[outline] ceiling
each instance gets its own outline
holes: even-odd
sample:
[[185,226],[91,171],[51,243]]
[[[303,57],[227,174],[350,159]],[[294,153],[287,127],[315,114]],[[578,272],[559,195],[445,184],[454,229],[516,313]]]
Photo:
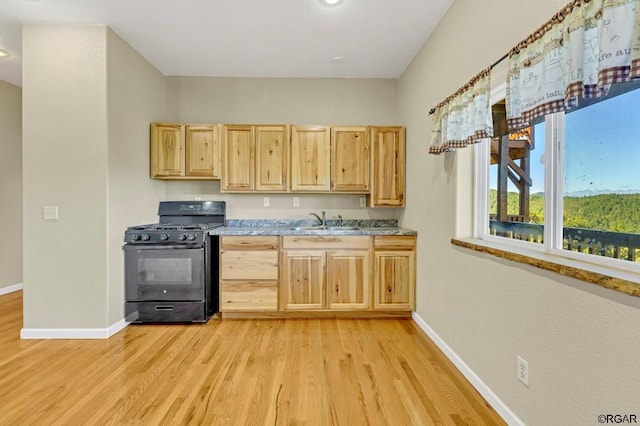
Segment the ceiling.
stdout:
[[360,78],[396,78],[400,76],[453,0],[344,0],[336,6],[324,6],[318,0],[1,0],[0,5],[0,49],[11,52],[11,57],[0,59],[0,78],[21,87],[22,24],[104,24],[111,28],[165,75],[199,76]]

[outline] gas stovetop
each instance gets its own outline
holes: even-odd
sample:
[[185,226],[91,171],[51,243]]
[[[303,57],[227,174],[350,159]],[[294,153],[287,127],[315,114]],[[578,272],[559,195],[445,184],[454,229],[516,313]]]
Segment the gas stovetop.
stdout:
[[125,232],[125,244],[188,244],[203,243],[206,239],[207,231],[217,227],[224,226],[226,207],[225,203],[220,201],[202,201],[190,202],[169,201],[159,203],[159,223],[130,226]]
[[202,242],[206,236],[206,231],[224,225],[220,223],[184,224],[168,224],[158,223],[156,224],[151,224],[134,226],[127,229],[125,233],[125,243],[130,244],[157,244],[180,243],[191,243]]
[[188,224],[174,224],[157,223],[153,224],[140,225],[128,228],[128,231],[151,231],[149,232],[158,231],[195,231],[206,230],[217,227],[222,226],[224,224],[216,223]]

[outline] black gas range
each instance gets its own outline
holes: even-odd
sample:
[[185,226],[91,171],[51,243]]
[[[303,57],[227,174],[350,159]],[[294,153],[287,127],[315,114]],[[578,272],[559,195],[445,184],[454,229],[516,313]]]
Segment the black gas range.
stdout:
[[218,237],[208,235],[211,229],[226,225],[226,203],[221,201],[166,201],[159,204],[159,223],[131,226],[124,232],[126,316],[127,321],[138,323],[167,322],[205,322],[219,310],[218,262]]

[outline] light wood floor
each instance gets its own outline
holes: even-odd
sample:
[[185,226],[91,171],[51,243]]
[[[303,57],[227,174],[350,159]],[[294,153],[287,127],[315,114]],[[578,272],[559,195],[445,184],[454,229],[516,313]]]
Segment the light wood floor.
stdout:
[[371,320],[360,319],[212,320],[204,325],[153,325],[131,326],[107,340],[19,340],[22,324],[22,292],[0,296],[0,425],[189,424],[272,425],[386,425],[434,424],[455,425],[467,424],[484,425],[505,424],[411,319]]

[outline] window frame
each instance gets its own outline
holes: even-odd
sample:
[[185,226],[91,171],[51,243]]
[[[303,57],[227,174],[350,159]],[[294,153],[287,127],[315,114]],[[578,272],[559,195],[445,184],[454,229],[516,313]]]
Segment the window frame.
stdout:
[[[563,180],[564,146],[565,112],[559,112],[545,116],[545,137],[544,172],[545,204],[544,243],[537,243],[489,235],[489,169],[490,141],[486,139],[474,147],[474,176],[473,238],[475,243],[484,242],[506,251],[525,254],[535,258],[549,258],[561,264],[567,262],[577,262],[585,270],[617,276],[621,273],[628,279],[627,273],[640,274],[640,262],[636,262],[577,252],[563,249]],[[506,93],[506,81],[493,88],[491,95],[491,105],[504,100]],[[640,284],[640,276],[633,276],[632,281]]]

